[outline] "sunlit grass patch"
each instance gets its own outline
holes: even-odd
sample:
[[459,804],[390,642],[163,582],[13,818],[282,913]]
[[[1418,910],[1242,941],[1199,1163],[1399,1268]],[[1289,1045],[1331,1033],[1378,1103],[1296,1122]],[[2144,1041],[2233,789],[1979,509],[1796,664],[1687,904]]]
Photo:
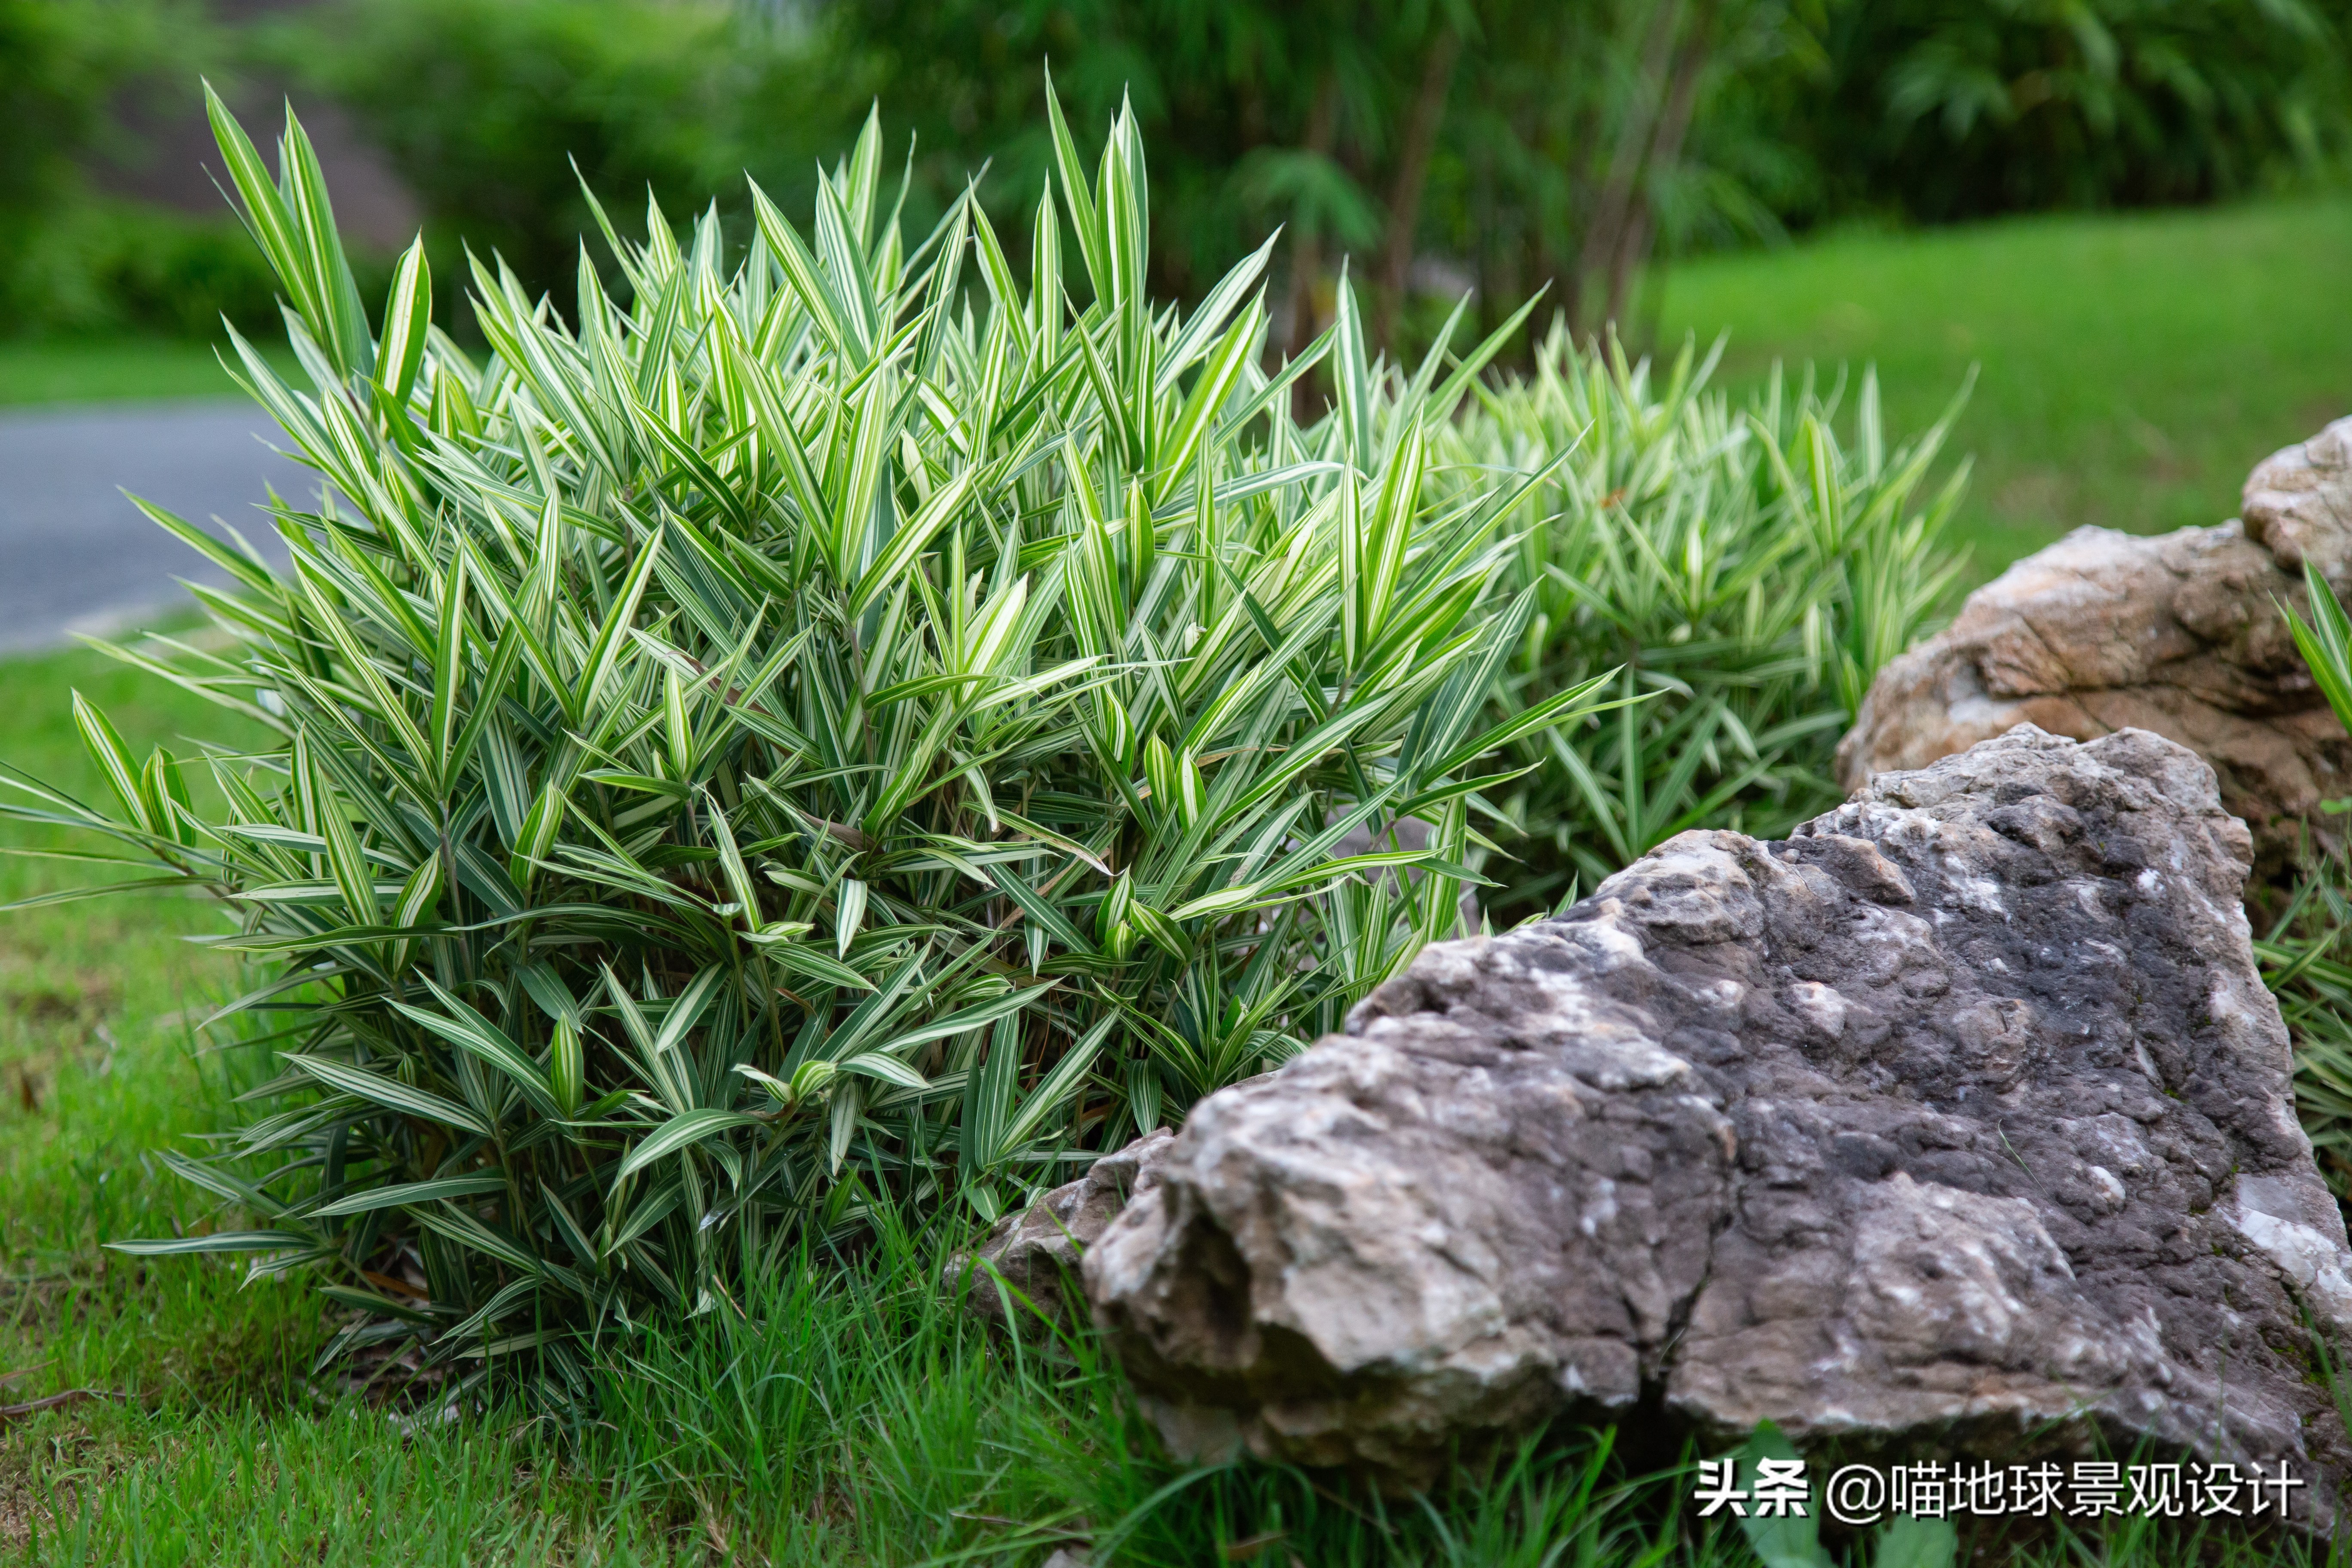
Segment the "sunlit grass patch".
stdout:
[[1979,581],[2081,524],[2148,533],[2233,517],[2243,479],[2260,458],[2352,411],[2352,317],[2336,307],[2340,280],[2352,265],[2352,202],[2332,196],[2154,212],[2060,215],[1913,232],[1838,232],[1784,249],[1714,257],[1675,268],[1663,279],[1662,337],[1730,332],[1727,369],[1734,383],[1755,384],[1772,362],[1878,369],[1894,425],[1920,426],[1972,364],[1982,373],[1951,441],[1977,457],[1978,476],[1955,519],[1957,534],[1977,549],[1971,574]]

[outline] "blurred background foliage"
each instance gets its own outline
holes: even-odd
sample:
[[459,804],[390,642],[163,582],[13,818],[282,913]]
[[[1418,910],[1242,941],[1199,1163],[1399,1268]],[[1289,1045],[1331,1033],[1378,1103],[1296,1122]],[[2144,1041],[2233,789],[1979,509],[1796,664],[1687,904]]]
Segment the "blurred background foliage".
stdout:
[[2182,204],[2336,178],[2352,138],[2345,42],[2352,0],[0,0],[0,89],[13,153],[0,173],[0,289],[10,333],[133,330],[205,333],[223,310],[247,326],[269,326],[269,282],[219,205],[137,200],[161,166],[196,163],[193,79],[200,68],[255,109],[280,91],[338,110],[403,186],[439,261],[455,264],[461,237],[567,303],[585,209],[570,163],[602,192],[647,189],[674,209],[717,190],[730,227],[742,224],[746,170],[787,204],[813,194],[818,156],[846,144],[874,100],[908,131],[907,219],[926,224],[985,165],[982,199],[1009,237],[1023,230],[1045,174],[1042,58],[1080,125],[1100,126],[1126,96],[1154,147],[1155,290],[1192,298],[1256,235],[1279,223],[1271,352],[1301,347],[1328,321],[1343,265],[1365,298],[1378,341],[1417,349],[1459,295],[1474,289],[1487,326],[1539,287],[1580,337],[1637,313],[1643,271],[1663,260],[1845,223],[1928,224],[2021,210]]

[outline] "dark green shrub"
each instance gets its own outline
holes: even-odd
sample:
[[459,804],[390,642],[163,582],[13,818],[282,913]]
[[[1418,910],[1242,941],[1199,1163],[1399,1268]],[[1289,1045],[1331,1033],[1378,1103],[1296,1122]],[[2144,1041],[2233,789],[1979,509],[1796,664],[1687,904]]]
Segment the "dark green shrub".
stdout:
[[305,14],[275,32],[268,49],[302,79],[343,102],[429,210],[437,256],[454,267],[457,236],[485,256],[496,251],[534,293],[561,284],[568,294],[581,238],[596,228],[582,182],[636,209],[649,191],[675,212],[689,211],[721,184],[730,209],[741,210],[740,168],[724,144],[734,100],[755,86],[746,73],[771,35],[746,26],[728,5],[690,0],[342,0]]
[[1791,134],[1822,170],[1821,211],[1891,210],[1928,222],[2007,211],[2190,202],[2251,191],[2338,164],[2352,142],[2352,79],[2347,73],[2345,26],[2352,12],[2338,0],[1850,0],[1828,10],[1822,41],[1826,66],[1815,83],[1792,79],[1779,89]]
[[152,325],[186,315],[194,273],[236,276],[226,298],[239,307],[269,304],[266,274],[229,242],[230,225],[206,226],[89,198],[88,169],[95,161],[135,157],[140,151],[114,118],[121,104],[134,93],[159,108],[184,96],[185,62],[210,36],[192,5],[170,0],[0,0],[0,121],[7,126],[0,154],[0,333]]
[[177,48],[184,48],[194,24],[186,11],[154,0],[0,0],[0,114],[5,115],[7,156],[0,159],[0,213],[16,224],[69,197],[80,185],[79,161],[109,142],[109,116],[118,94],[142,77],[159,70]]
[[134,204],[81,201],[51,214],[22,248],[6,291],[18,325],[49,332],[149,332],[197,339],[217,335],[224,315],[247,331],[277,336],[276,281],[242,227],[227,214],[211,221]]

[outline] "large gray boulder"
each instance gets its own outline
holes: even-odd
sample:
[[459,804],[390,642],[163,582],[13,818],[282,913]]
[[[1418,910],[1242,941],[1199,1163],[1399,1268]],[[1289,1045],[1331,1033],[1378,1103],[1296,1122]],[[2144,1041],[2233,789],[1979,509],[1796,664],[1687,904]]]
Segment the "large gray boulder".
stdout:
[[1556,921],[1428,949],[1328,1038],[1276,1072],[1207,1098],[1082,1262],[1096,1318],[1172,1443],[1427,1480],[1457,1444],[1555,1417],[1618,1418],[1641,1409],[1722,1440],[1770,1418],[1801,1444],[1887,1455],[2081,1453],[2095,1436],[2208,1460],[2293,1462],[2320,1496],[2352,1470],[2352,1451],[2314,1363],[2305,1317],[2337,1342],[2352,1324],[2352,1252],[2292,1109],[2288,1039],[2254,966],[2240,900],[2249,836],[2218,804],[2213,772],[2187,750],[2137,730],[2082,745],[2025,727],[1920,772],[1890,774],[1780,844],[1718,831],[1681,835]]
[[2222,805],[2252,826],[2261,880],[2279,880],[2294,864],[2306,831],[2334,840],[2337,824],[2316,811],[2322,801],[2352,792],[2352,743],[2313,683],[2279,611],[2282,603],[2304,608],[2303,565],[2314,564],[2341,595],[2352,589],[2352,420],[2341,420],[2258,464],[2244,484],[2240,520],[2149,538],[2088,527],[2023,560],[1970,595],[1950,627],[1881,668],[1836,754],[1840,781],[1851,792],[1879,773],[1919,768],[2024,722],[2085,741],[2130,726],[2150,730],[2187,745],[2216,767]]

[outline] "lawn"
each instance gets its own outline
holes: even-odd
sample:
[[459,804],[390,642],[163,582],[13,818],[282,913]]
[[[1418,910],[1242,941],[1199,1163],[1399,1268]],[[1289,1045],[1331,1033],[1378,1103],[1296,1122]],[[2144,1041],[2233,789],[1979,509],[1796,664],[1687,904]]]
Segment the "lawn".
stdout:
[[2233,517],[2244,475],[2262,458],[2352,411],[2352,317],[2334,303],[2342,279],[2352,273],[2352,201],[2328,198],[2160,214],[2041,217],[1921,234],[1833,236],[1793,249],[1712,258],[1673,270],[1663,285],[1657,337],[1670,345],[1685,333],[1730,335],[1723,374],[1735,384],[1754,383],[1773,361],[1877,366],[1891,429],[1913,429],[1932,420],[1974,364],[1979,376],[1954,440],[1977,464],[1958,531],[1975,546],[1979,576],[2085,523],[2149,533]]
[[[99,1244],[213,1224],[218,1208],[155,1158],[234,1124],[233,1095],[269,1074],[266,1041],[220,1041],[197,1027],[240,976],[184,938],[220,925],[205,907],[151,897],[0,915],[0,1561],[49,1564],[771,1563],[1039,1564],[1057,1545],[1092,1542],[1097,1559],[1174,1564],[1754,1563],[1738,1536],[1701,1532],[1668,1484],[1630,1479],[1589,1434],[1500,1458],[1430,1503],[1386,1501],[1328,1479],[1245,1465],[1194,1470],[1167,1461],[1085,1342],[992,1345],[938,1298],[936,1238],[887,1237],[855,1257],[811,1250],[730,1313],[604,1347],[589,1397],[571,1405],[503,1405],[444,1424],[431,1405],[362,1397],[310,1367],[336,1321],[298,1283],[243,1284],[234,1265],[197,1259],[129,1260]],[[1930,419],[1973,362],[1983,371],[1957,443],[1979,455],[1979,482],[1961,523],[1987,569],[2083,521],[2152,530],[2228,516],[2247,466],[2352,405],[2352,325],[2325,303],[2352,251],[2352,203],[2295,203],[2166,216],[2031,221],[1920,237],[1862,236],[1677,269],[1664,292],[1663,331],[1733,331],[1727,377],[1749,384],[1774,358],[1877,363],[1895,428]],[[136,752],[189,733],[235,742],[208,708],[79,650],[1,664],[0,759],[92,797],[104,789],[69,721],[71,689],[108,708]],[[0,402],[213,395],[232,390],[203,346],[112,343],[0,346]],[[0,862],[0,900],[70,886],[87,869],[65,861]],[[2107,1562],[2189,1561],[2194,1543],[2145,1535],[2108,1544]],[[2096,1560],[2098,1546],[2056,1542],[2048,1559]],[[32,830],[0,826],[0,842],[39,847]]]
[[[0,406],[103,401],[241,397],[241,394],[222,366],[215,344],[131,337],[128,339],[0,341]],[[270,356],[284,367],[293,366],[291,351],[271,344]]]

